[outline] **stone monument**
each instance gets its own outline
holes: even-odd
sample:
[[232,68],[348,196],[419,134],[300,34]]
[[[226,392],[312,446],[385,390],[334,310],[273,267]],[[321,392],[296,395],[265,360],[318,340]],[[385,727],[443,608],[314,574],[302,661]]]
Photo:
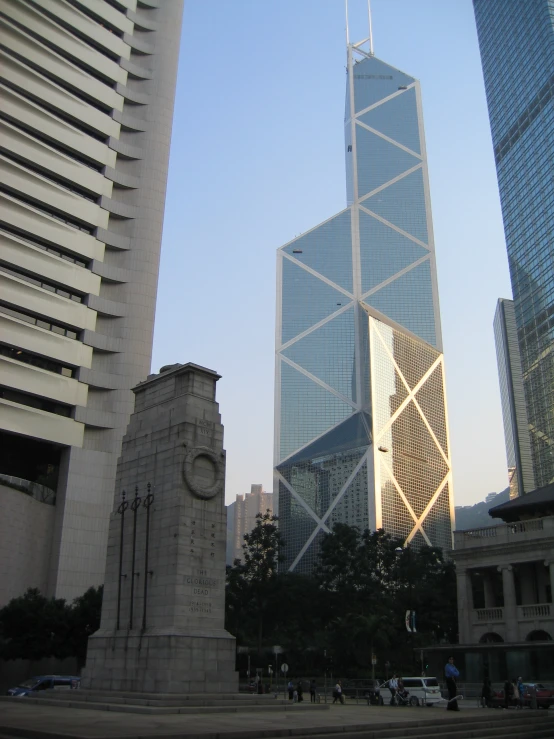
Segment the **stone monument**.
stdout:
[[114,507],[110,523],[101,628],[89,638],[86,666],[82,674],[83,689],[168,693],[226,693],[238,691],[238,677],[235,671],[235,640],[224,628],[226,522],[224,499],[225,460],[223,429],[215,396],[218,373],[190,363],[166,366],[133,389],[136,406],[124,437],[117,470]]

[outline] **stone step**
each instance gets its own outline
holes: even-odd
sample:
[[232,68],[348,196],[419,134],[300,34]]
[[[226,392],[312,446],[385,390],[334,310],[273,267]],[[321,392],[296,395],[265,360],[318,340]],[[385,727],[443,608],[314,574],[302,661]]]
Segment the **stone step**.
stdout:
[[[173,705],[150,705],[146,702],[130,703],[108,702],[99,698],[93,701],[67,700],[63,698],[44,698],[25,696],[25,704],[45,705],[63,708],[78,708],[92,710],[151,715],[194,714],[217,713],[252,712],[279,712],[304,710],[329,710],[329,704],[293,704],[288,701],[276,701],[265,703],[232,701],[222,702],[195,702],[185,705],[181,704]],[[0,697],[0,701],[21,701],[22,699],[15,697]]]
[[265,706],[286,705],[290,702],[286,699],[277,699],[270,695],[264,696],[250,695],[237,696],[233,694],[229,695],[207,695],[203,694],[182,696],[174,694],[138,694],[132,693],[120,694],[104,691],[93,692],[89,691],[59,691],[51,690],[31,697],[43,701],[60,701],[73,703],[82,702],[156,706],[163,707],[186,706],[249,706],[260,705]]
[[[75,698],[80,700],[82,696],[97,696],[102,697],[109,696],[121,698],[125,698],[151,700],[173,700],[177,699],[184,702],[199,700],[257,701],[272,702],[276,700],[274,693],[262,695],[236,692],[230,693],[189,693],[185,694],[175,693],[139,692],[129,691],[120,691],[85,689],[63,691],[63,697],[70,699]],[[47,690],[42,692],[41,697],[58,697],[61,691],[51,690]],[[289,700],[279,696],[277,699],[287,703]]]

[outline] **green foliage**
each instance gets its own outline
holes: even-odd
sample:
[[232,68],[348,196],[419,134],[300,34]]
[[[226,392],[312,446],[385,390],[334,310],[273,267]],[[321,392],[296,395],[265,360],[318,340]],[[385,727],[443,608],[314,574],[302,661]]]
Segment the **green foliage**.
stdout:
[[4,659],[13,659],[38,660],[49,657],[60,659],[76,657],[80,663],[84,663],[88,635],[94,632],[99,627],[102,598],[102,587],[90,588],[69,606],[64,599],[46,598],[36,589],[28,589],[25,594],[12,600],[0,610],[0,657]]
[[[331,672],[350,676],[370,674],[372,653],[378,657],[377,674],[384,674],[384,662],[389,661],[393,670],[420,673],[421,667],[416,661],[417,648],[443,640],[456,641],[457,625],[455,570],[453,564],[444,558],[441,549],[425,547],[418,551],[404,546],[382,530],[362,532],[345,524],[336,524],[332,532],[322,537],[318,563],[311,577],[275,570],[280,540],[276,518],[266,514],[259,517],[255,530],[246,537],[244,563],[236,562],[227,572],[226,628],[235,635],[240,646],[257,646],[259,666],[272,662],[271,647],[277,643],[285,650],[281,658],[293,666],[296,674]],[[404,615],[408,609],[417,613],[417,633],[407,633]]]

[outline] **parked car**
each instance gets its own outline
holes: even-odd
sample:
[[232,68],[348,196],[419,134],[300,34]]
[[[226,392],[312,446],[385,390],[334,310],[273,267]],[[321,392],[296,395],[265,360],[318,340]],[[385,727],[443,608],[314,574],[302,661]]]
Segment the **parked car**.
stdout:
[[[523,705],[527,707],[531,707],[533,698],[533,691],[536,690],[537,707],[547,709],[554,704],[554,688],[550,688],[541,683],[524,683]],[[491,703],[493,707],[500,708],[505,708],[504,689],[503,686],[492,690]],[[509,703],[509,707],[517,707],[518,701],[512,697]]]
[[380,680],[369,679],[354,679],[344,682],[342,689],[343,695],[347,698],[361,698],[367,701],[368,704],[377,705],[383,705],[383,700],[380,694]]
[[[405,689],[409,692],[409,703],[413,706],[423,705],[432,706],[436,703],[442,700],[442,697],[439,684],[436,677],[402,677]],[[381,693],[384,703],[390,703],[391,693],[387,684],[381,688]]]
[[30,678],[14,688],[10,688],[7,692],[8,696],[22,697],[35,694],[48,689],[63,690],[76,689],[80,687],[80,677],[74,676],[46,675]]

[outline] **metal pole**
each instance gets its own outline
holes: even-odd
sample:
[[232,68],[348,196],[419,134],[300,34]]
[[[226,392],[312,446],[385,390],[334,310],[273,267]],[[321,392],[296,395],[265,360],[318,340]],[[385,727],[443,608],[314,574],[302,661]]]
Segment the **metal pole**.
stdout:
[[135,497],[130,505],[134,515],[133,522],[133,532],[132,555],[132,577],[131,584],[130,607],[129,630],[133,630],[133,618],[134,596],[135,568],[136,540],[137,511],[141,503],[141,499],[138,495],[138,485],[135,488]]
[[121,591],[122,583],[123,544],[124,540],[124,514],[128,507],[128,504],[125,499],[126,495],[125,489],[122,492],[122,501],[117,510],[121,517],[120,534],[119,568],[117,605],[117,610],[116,629],[119,630],[120,626]]
[[143,609],[142,630],[146,630],[147,591],[148,593],[148,578],[150,574],[148,567],[149,547],[150,508],[154,500],[154,496],[151,492],[151,484],[147,483],[147,495],[144,500],[143,505],[146,509],[146,523],[145,546],[144,582],[143,605]]

